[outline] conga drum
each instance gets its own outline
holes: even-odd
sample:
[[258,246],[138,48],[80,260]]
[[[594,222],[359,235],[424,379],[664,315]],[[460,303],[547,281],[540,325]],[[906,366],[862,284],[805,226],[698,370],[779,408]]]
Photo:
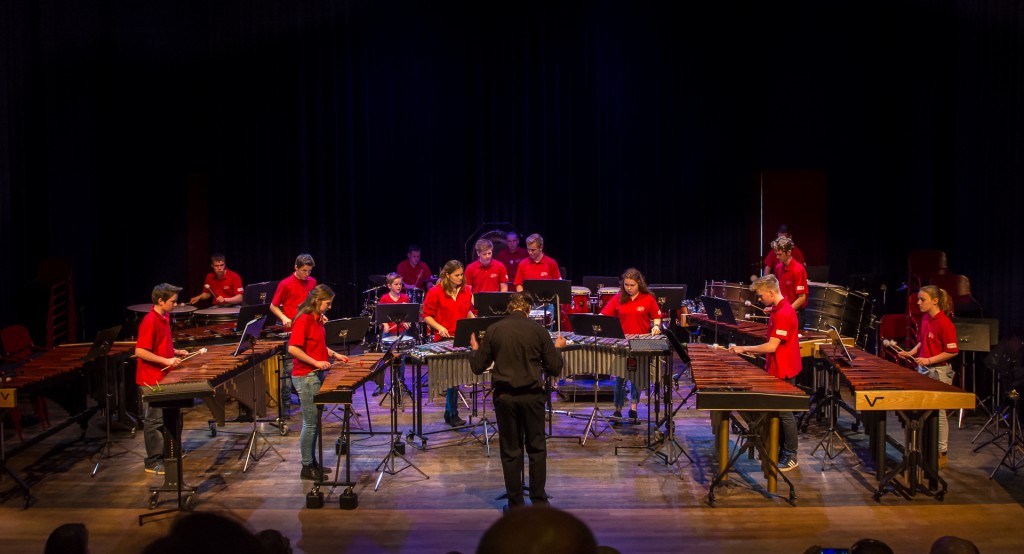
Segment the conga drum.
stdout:
[[598,313],[600,313],[616,294],[621,292],[619,287],[603,287],[598,290]]

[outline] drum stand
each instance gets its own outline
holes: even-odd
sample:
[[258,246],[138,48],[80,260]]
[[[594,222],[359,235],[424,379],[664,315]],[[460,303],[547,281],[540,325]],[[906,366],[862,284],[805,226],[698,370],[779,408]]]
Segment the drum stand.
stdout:
[[[376,467],[374,471],[380,471],[375,484],[374,491],[379,489],[384,474],[393,475],[411,467],[427,479],[430,477],[426,474],[404,456],[405,445],[402,441],[401,433],[398,429],[398,410],[399,400],[398,395],[391,395],[391,403],[390,416],[391,430],[389,436],[389,452]],[[400,361],[392,360],[390,365],[392,384],[397,377],[397,368]],[[395,462],[397,457],[405,463],[404,467],[396,469]]]
[[[242,470],[243,474],[247,471],[250,461],[258,462],[265,454],[271,450],[279,457],[280,461],[285,461],[285,459],[275,447],[259,429],[259,421],[255,414],[258,393],[257,384],[257,373],[261,373],[257,369],[253,356],[250,355],[250,368],[252,384],[253,419],[252,424],[252,430],[249,435],[248,441],[240,454],[240,458],[244,456],[246,459]],[[256,453],[258,441],[261,439],[266,443],[268,447],[258,454]],[[253,348],[256,340],[252,340],[249,348]]]

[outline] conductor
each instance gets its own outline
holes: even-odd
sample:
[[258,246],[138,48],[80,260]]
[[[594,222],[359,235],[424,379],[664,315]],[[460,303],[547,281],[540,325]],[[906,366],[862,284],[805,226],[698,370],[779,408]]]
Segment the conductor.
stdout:
[[545,393],[543,375],[558,376],[562,369],[564,362],[556,349],[566,346],[565,338],[559,337],[553,343],[547,331],[528,317],[532,302],[525,293],[512,293],[508,304],[509,316],[490,326],[480,343],[471,334],[471,347],[475,351],[470,363],[473,373],[480,375],[493,363],[492,376],[494,409],[498,426],[500,455],[509,508],[525,506],[522,477],[524,445],[529,462],[530,503],[545,506],[548,502],[545,491],[546,477],[546,447],[544,423]]

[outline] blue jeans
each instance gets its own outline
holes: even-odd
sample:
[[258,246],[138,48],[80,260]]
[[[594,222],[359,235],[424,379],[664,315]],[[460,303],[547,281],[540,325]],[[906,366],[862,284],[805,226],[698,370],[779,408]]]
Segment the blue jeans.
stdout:
[[[625,388],[628,380],[617,376],[614,391],[613,400],[616,410],[621,410],[625,403]],[[631,404],[635,404],[639,402],[640,394],[640,390],[630,381],[630,392]]]
[[293,389],[292,371],[293,365],[293,357],[285,353],[282,358],[281,373],[281,388],[279,401],[282,415],[286,415],[290,412],[291,396]]
[[445,413],[454,416],[458,415],[458,387],[452,387],[446,390]]
[[[955,373],[951,364],[946,363],[928,367],[928,376],[932,379],[937,380],[946,384],[952,384]],[[948,422],[946,410],[937,410],[938,422],[938,446],[940,452],[946,452],[948,448]]]
[[301,408],[302,424],[300,435],[300,445],[301,461],[304,466],[312,465],[314,461],[314,450],[317,440],[317,425],[318,411],[313,398],[319,390],[324,379],[324,372],[318,371],[300,377],[292,376],[291,382],[298,394]]

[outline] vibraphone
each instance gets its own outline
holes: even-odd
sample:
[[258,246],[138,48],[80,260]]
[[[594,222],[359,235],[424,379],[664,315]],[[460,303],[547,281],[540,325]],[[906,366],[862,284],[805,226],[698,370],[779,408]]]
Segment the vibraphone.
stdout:
[[[343,406],[342,430],[339,440],[339,454],[345,454],[345,481],[330,481],[322,480],[314,483],[310,496],[318,497],[322,506],[322,495],[319,491],[320,486],[344,486],[350,489],[344,492],[347,498],[355,498],[350,488],[355,485],[351,478],[351,419],[353,411],[351,406],[355,391],[362,387],[387,367],[392,358],[385,353],[366,353],[350,357],[348,362],[333,365],[326,375],[319,391],[314,397],[318,412],[317,422],[319,459],[323,465],[323,441],[322,422],[324,407],[328,404],[339,404]],[[336,476],[340,466],[340,456],[336,465]]]
[[[974,409],[977,400],[974,394],[930,378],[917,372],[870,354],[858,348],[847,348],[853,359],[846,359],[844,354],[835,352],[832,346],[822,345],[818,348],[826,358],[831,368],[837,371],[850,388],[854,409],[860,412],[864,422],[879,481],[874,497],[878,501],[886,492],[894,492],[908,498],[919,492],[931,492],[939,485],[934,494],[941,501],[949,487],[938,474],[938,410]],[[900,445],[888,437],[886,426],[887,411],[895,411],[903,424],[905,433],[904,443]],[[900,462],[887,472],[886,445],[889,441],[896,446],[902,455]],[[929,487],[925,488],[921,482],[922,473],[930,480]],[[895,479],[902,474],[905,483]]]
[[[83,437],[89,420],[100,408],[100,404],[88,407],[88,397],[92,389],[99,394],[106,394],[99,385],[105,360],[97,359],[90,362],[83,361],[92,345],[84,344],[60,347],[42,354],[15,368],[13,374],[5,375],[0,386],[0,408],[17,408],[18,396],[36,396],[52,400],[68,413],[68,418],[9,450],[0,436],[0,465],[23,492],[26,508],[31,504],[30,488],[7,465],[7,460],[76,422],[81,426]],[[108,357],[127,356],[134,352],[134,343],[115,343],[107,354]]]
[[[598,374],[631,380],[633,385],[647,391],[662,371],[663,356],[669,352],[668,339],[662,335],[629,335],[626,339],[596,338],[569,333],[565,335],[565,339],[578,347],[567,349],[562,353],[565,364],[562,375]],[[631,347],[630,340],[661,343],[664,347],[639,350]]]
[[[689,343],[688,350],[695,387],[697,409],[718,412],[713,421],[719,467],[709,491],[709,505],[716,502],[715,489],[727,476],[728,472],[742,454],[753,448],[759,452],[768,493],[776,493],[777,479],[780,475],[790,488],[789,502],[795,505],[796,496],[794,486],[777,468],[779,441],[779,411],[808,411],[808,396],[800,389],[768,374],[739,356],[724,349],[705,344]],[[756,421],[748,422],[743,437],[745,441],[742,448],[737,447],[733,455],[729,457],[729,437],[730,421],[734,420],[743,428],[743,424],[734,417],[733,411],[747,412]]]
[[[472,349],[465,347],[455,347],[452,339],[438,342],[419,345],[408,352],[408,360],[414,364],[413,411],[413,430],[409,432],[409,439],[420,437],[420,447],[425,449],[428,433],[423,432],[422,379],[423,366],[427,365],[428,397],[434,398],[442,394],[450,387],[456,387],[464,384],[479,383],[482,378],[472,372],[469,361],[473,354]],[[477,416],[475,401],[472,416]]]

